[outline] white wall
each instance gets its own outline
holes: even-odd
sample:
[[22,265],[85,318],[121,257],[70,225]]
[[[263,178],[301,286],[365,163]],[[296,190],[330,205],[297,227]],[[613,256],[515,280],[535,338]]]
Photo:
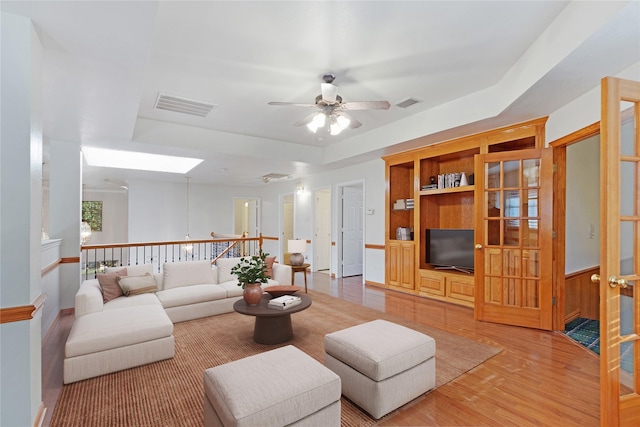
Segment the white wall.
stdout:
[[[261,192],[263,212],[262,223],[264,235],[279,236],[279,222],[278,211],[279,195],[295,192],[296,186],[302,183],[306,191],[305,195],[294,195],[295,210],[294,238],[313,240],[314,208],[312,197],[314,190],[322,188],[331,187],[332,199],[332,235],[331,240],[338,243],[339,231],[337,227],[340,204],[338,186],[353,183],[363,183],[364,191],[364,205],[365,213],[369,208],[374,210],[374,215],[365,215],[364,222],[365,244],[384,244],[384,234],[385,212],[384,206],[385,196],[385,172],[384,161],[379,159],[315,175],[306,176],[300,180],[286,181],[263,186]],[[384,251],[371,249],[365,252],[365,280],[384,284]],[[337,258],[337,246],[332,246],[331,260],[332,266],[332,272],[336,272]],[[308,245],[308,249],[312,251],[312,245]],[[313,259],[311,252],[309,258]]]
[[[31,305],[42,294],[41,271],[42,140],[41,106],[42,102],[42,48],[34,27],[28,19],[2,11],[0,19],[2,61],[0,66],[1,106],[0,169],[0,299],[2,307]],[[34,425],[41,403],[41,310],[31,319],[0,324],[0,375],[2,386],[0,397],[0,426],[25,426]]]
[[[281,194],[294,192],[300,180],[278,182],[252,187],[200,185],[190,182],[190,233],[192,239],[209,239],[211,231],[233,235],[233,197],[260,198],[262,208],[262,235],[276,237],[280,235],[279,198]],[[365,216],[365,243],[384,245],[384,161],[376,160],[320,174],[306,177],[302,180],[308,195],[295,196],[295,221],[294,234],[296,238],[313,239],[313,204],[311,198],[314,189],[331,186],[334,199],[332,203],[332,241],[336,241],[338,232],[336,228],[339,203],[336,185],[357,181],[364,183],[365,209],[374,209],[374,214]],[[186,184],[143,181],[128,182],[129,228],[128,242],[136,242],[174,240],[182,240],[186,232]],[[384,250],[368,250],[365,255],[365,279],[380,283],[384,283]],[[277,242],[266,241],[263,248],[266,252],[277,254],[281,251]],[[335,247],[332,247],[332,265],[337,265]]]
[[[128,225],[128,242],[140,242],[178,240],[183,240],[186,234],[187,224],[187,202],[186,183],[175,183],[144,181],[133,181],[128,183]],[[233,214],[233,197],[259,197],[259,187],[215,186],[198,184],[191,181],[189,187],[189,228],[191,239],[209,239],[211,231],[224,234],[233,234],[234,219]]]
[[98,231],[92,230],[91,238],[86,244],[124,243],[128,242],[128,195],[126,190],[83,189],[83,201],[102,201],[102,231]]
[[[600,101],[601,94],[600,81],[594,81],[593,89],[579,97],[550,114],[546,126],[545,134],[547,143],[565,136],[594,123],[600,121]],[[616,77],[637,81],[640,81],[640,61],[615,76]]]
[[600,157],[600,137],[597,135],[567,147],[566,180],[566,254],[565,273],[569,274],[599,265],[600,225],[600,211],[599,207],[600,197],[600,181],[599,177]]

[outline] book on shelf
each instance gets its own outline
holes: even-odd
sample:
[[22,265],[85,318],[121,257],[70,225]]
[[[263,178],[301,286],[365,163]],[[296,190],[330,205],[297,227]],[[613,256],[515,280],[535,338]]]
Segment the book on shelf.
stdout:
[[283,310],[292,307],[301,303],[301,298],[296,296],[290,295],[286,295],[272,299],[268,302],[268,306],[271,308],[279,309]]

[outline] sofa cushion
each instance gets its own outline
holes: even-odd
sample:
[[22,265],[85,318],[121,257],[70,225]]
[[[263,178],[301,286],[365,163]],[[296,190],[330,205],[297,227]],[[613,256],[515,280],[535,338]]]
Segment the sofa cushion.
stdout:
[[157,286],[153,275],[147,273],[141,276],[121,276],[117,277],[118,283],[122,289],[123,294],[127,297],[144,293],[156,292]]
[[240,262],[240,258],[236,257],[237,258],[221,258],[216,261],[216,264],[218,268],[218,283],[221,283],[238,280],[237,279],[236,275],[231,273],[231,269]]
[[122,289],[119,284],[117,280],[119,276],[127,276],[127,271],[126,267],[121,269],[114,273],[97,274],[97,278],[100,285],[104,303],[123,295]]
[[213,276],[213,272],[209,261],[205,260],[203,261],[175,262],[167,262],[163,264],[163,289],[168,289],[192,285],[211,284],[215,284],[216,282]]
[[130,307],[135,307],[147,305],[154,305],[161,306],[161,304],[157,297],[155,293],[145,293],[127,297],[123,296],[110,301],[104,304],[102,310],[106,311],[111,310],[116,310],[121,308]]
[[66,358],[103,351],[171,336],[173,332],[173,324],[161,306],[147,305],[147,306],[123,308],[116,311],[108,311],[88,314],[75,320],[65,346],[65,354]]
[[162,290],[157,292],[156,296],[159,300],[164,308],[168,308],[175,307],[222,299],[227,298],[227,291],[218,285],[210,284],[200,284]]
[[141,276],[147,273],[153,274],[153,264],[141,264],[139,265],[134,265],[111,267],[105,267],[105,273],[114,273],[118,271],[127,268],[127,274],[131,276]]
[[235,297],[244,295],[243,294],[243,290],[241,286],[238,286],[238,284],[237,280],[231,280],[233,281],[229,281],[222,283],[221,283],[217,286],[219,286],[225,290],[227,298]]

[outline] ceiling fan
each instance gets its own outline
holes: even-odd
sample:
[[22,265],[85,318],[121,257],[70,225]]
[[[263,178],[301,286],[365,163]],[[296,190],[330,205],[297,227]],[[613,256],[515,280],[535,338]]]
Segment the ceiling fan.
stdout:
[[341,96],[337,93],[338,87],[332,84],[335,78],[334,74],[324,74],[323,79],[324,83],[321,83],[321,94],[316,97],[314,104],[305,104],[286,102],[268,102],[269,105],[289,106],[310,107],[319,109],[319,112],[315,112],[295,123],[294,126],[301,126],[305,125],[314,133],[320,128],[324,128],[328,122],[331,135],[336,135],[348,127],[354,129],[360,127],[362,123],[350,116],[346,111],[361,110],[386,110],[390,108],[389,101],[374,101],[344,102]]

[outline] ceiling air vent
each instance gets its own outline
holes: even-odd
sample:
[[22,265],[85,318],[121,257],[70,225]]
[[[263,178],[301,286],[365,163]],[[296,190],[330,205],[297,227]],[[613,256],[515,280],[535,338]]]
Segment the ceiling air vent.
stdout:
[[395,105],[401,108],[406,108],[423,101],[413,98],[409,98]]
[[186,114],[199,117],[205,117],[217,106],[214,104],[185,98],[159,93],[155,104],[153,108]]

